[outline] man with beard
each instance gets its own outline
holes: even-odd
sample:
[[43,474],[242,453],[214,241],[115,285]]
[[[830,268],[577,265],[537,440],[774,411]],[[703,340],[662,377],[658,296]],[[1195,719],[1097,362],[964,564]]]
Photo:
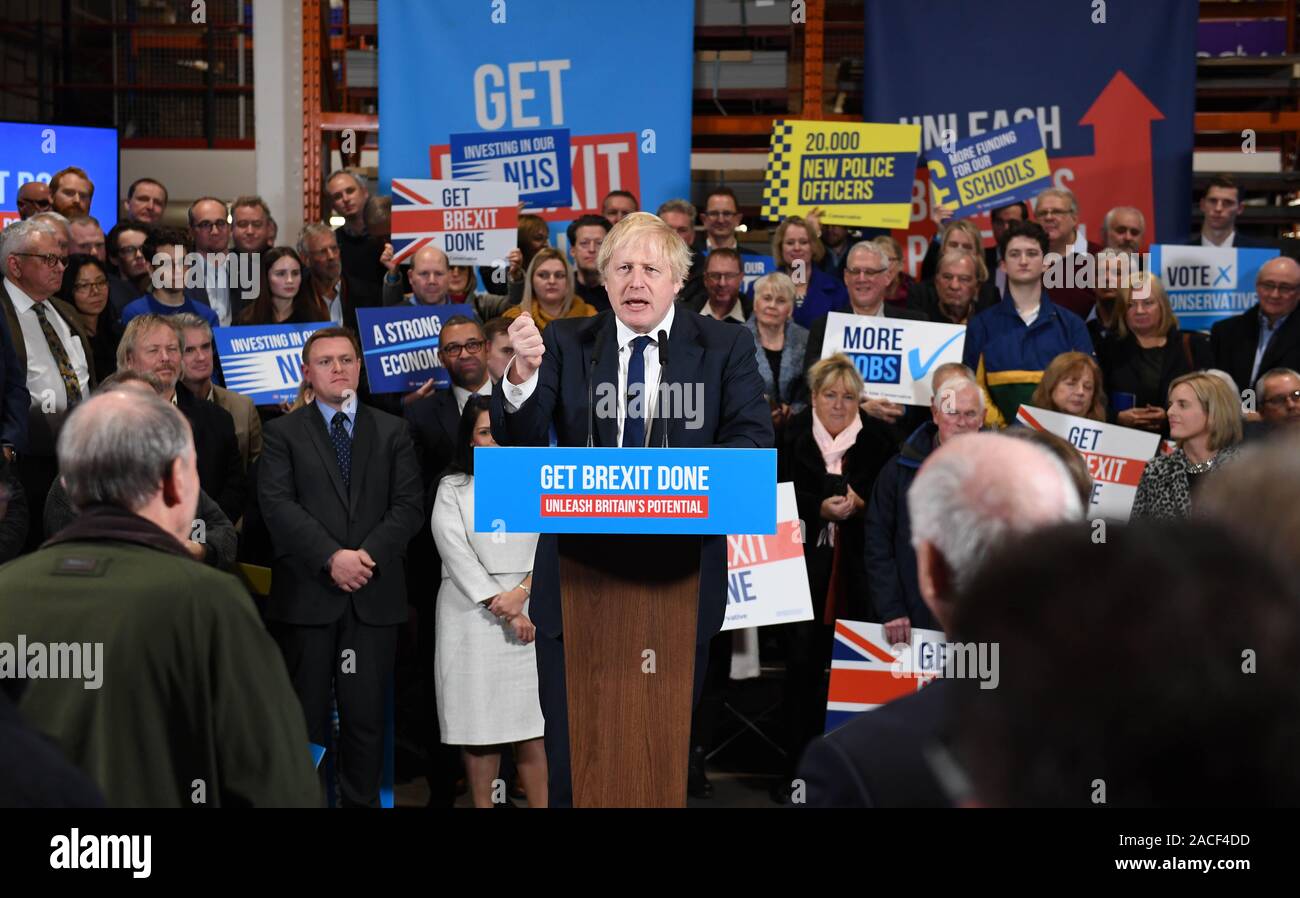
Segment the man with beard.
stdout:
[[49,186],[53,210],[68,219],[88,215],[95,188],[87,173],[79,167],[69,166],[52,175]]
[[218,503],[231,522],[238,522],[243,515],[247,491],[247,480],[240,452],[233,419],[228,411],[212,402],[201,400],[178,383],[182,365],[182,332],[174,318],[147,313],[133,318],[126,328],[118,348],[118,367],[156,375],[166,389],[162,398],[175,404],[189,421],[193,432],[200,483],[204,491]]

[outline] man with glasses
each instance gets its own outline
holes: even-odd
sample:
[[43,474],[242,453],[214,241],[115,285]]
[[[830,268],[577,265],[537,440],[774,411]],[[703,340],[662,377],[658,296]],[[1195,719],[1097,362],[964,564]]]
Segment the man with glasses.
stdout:
[[383,766],[384,698],[393,676],[398,627],[408,619],[405,563],[408,542],[418,530],[427,529],[419,470],[406,422],[357,401],[362,352],[353,331],[332,326],[313,332],[302,349],[303,377],[314,393],[314,401],[267,424],[258,477],[258,501],[274,547],[272,586],[263,614],[278,645],[306,718],[309,738],[318,745],[330,745],[331,704],[337,702],[339,729],[337,771],[341,804],[346,807],[379,807]]
[[1286,427],[1295,427],[1300,424],[1300,373],[1289,368],[1274,368],[1261,375],[1258,380],[1259,402],[1259,411],[1266,424],[1273,428]]
[[962,362],[976,373],[976,380],[986,392],[987,425],[1003,427],[1013,421],[1020,405],[1030,397],[1050,362],[1062,352],[1078,351],[1092,356],[1094,349],[1085,323],[1078,315],[1056,304],[1043,288],[1043,277],[1050,236],[1037,222],[1019,222],[1006,229],[1000,242],[1001,264],[1007,275],[1007,291],[999,304],[973,316],[967,328]]
[[[1065,270],[1079,271],[1080,267],[1070,257],[1076,254],[1087,254],[1095,257],[1102,249],[1101,245],[1085,239],[1079,228],[1079,211],[1077,201],[1073,193],[1065,188],[1051,187],[1040,192],[1035,201],[1035,219],[1047,234],[1049,245],[1047,252],[1060,257],[1058,264]],[[1086,287],[1060,286],[1053,289],[1052,298],[1055,303],[1081,317],[1086,316],[1095,303],[1095,293]]]
[[731,321],[742,324],[751,316],[753,303],[752,297],[742,296],[740,291],[743,283],[742,260],[739,252],[729,248],[719,248],[710,253],[706,259],[703,280],[705,292],[691,297],[682,303],[690,310],[720,321]]
[[148,292],[151,284],[149,259],[144,255],[143,247],[151,229],[149,226],[120,222],[109,231],[106,240],[106,256],[110,271],[109,298],[118,319],[126,305]]
[[1257,305],[1240,314],[1216,323],[1211,330],[1211,347],[1215,367],[1228,372],[1243,389],[1255,385],[1260,373],[1277,367],[1300,369],[1300,316],[1293,314],[1300,299],[1300,264],[1285,255],[1270,260],[1259,269],[1256,280]]
[[610,220],[600,215],[583,215],[569,224],[566,233],[569,245],[569,251],[574,263],[575,275],[575,293],[588,304],[594,306],[598,312],[610,309],[609,298],[596,265],[596,259],[605,236],[612,227]]
[[38,213],[52,210],[49,186],[46,182],[38,181],[29,181],[20,187],[17,194],[17,206],[21,220],[27,220]]
[[[11,458],[20,453],[16,469],[34,516],[39,516],[57,469],[55,446],[59,430],[71,409],[88,396],[95,381],[90,339],[74,307],[54,297],[61,285],[68,258],[59,252],[57,239],[50,225],[28,220],[6,227],[0,250],[0,266],[5,276],[0,288],[7,327],[20,368],[25,369],[28,394],[26,451],[16,442],[4,452]],[[24,550],[32,551],[41,543],[41,527],[30,527]],[[13,390],[5,402],[18,401]]]
[[215,313],[220,326],[229,326],[242,310],[234,307],[237,292],[231,288],[229,243],[232,235],[225,202],[214,197],[202,197],[191,204],[188,214],[191,241],[195,252],[199,257],[202,276],[202,302]]

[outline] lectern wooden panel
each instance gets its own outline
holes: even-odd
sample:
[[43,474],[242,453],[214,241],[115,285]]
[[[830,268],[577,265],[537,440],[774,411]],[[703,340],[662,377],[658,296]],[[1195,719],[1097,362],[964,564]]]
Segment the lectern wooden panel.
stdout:
[[559,535],[559,546],[573,800],[575,807],[685,807],[691,719],[701,538],[684,535]]

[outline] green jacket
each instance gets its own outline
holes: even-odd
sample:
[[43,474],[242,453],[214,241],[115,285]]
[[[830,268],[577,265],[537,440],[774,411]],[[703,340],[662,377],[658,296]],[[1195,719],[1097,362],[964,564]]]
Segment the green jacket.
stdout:
[[[192,560],[176,540],[145,519],[110,506],[93,506],[36,552],[0,566],[0,665],[7,645],[11,664],[21,637],[26,646],[28,680],[18,706],[28,722],[59,745],[69,759],[99,785],[109,806],[320,806],[322,793],[310,757],[305,720],[277,647],[264,628],[247,593],[235,578]],[[83,645],[79,676],[65,651],[64,677],[39,676],[30,667],[34,644],[43,644],[53,659],[57,643]],[[93,671],[96,643],[101,644],[99,668]]]

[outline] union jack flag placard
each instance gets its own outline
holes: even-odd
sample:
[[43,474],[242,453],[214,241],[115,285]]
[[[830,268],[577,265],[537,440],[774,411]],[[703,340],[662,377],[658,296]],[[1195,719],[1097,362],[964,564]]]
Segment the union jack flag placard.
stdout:
[[450,265],[502,266],[509,252],[517,246],[518,188],[516,184],[503,182],[437,180],[410,180],[393,178],[392,183],[391,243],[394,249],[394,260],[400,262],[408,259],[425,246],[435,246],[446,252]]
[[913,628],[909,651],[896,653],[889,643],[881,625],[847,620],[836,620],[835,625],[825,731],[829,732],[858,714],[874,709],[892,700],[917,691],[932,680],[942,670],[946,644],[944,634],[937,631]]

